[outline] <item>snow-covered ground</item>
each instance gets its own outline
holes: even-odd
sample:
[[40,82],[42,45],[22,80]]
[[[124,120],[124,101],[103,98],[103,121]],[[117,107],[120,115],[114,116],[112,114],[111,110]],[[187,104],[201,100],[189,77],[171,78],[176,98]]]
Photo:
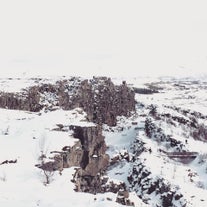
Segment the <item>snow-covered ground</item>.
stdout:
[[102,206],[121,206],[115,202],[116,194],[111,193],[96,195],[78,193],[74,191],[74,184],[70,181],[74,172],[74,168],[65,169],[60,176],[58,172],[51,174],[50,185],[44,186],[45,176],[43,172],[34,165],[38,163],[38,157],[41,155],[42,151],[49,157],[50,151],[60,150],[65,146],[72,146],[77,140],[71,136],[69,131],[63,132],[61,131],[51,130],[57,128],[56,124],[63,124],[66,129],[68,125],[72,124],[85,126],[94,125],[85,121],[85,113],[80,113],[81,109],[77,109],[70,111],[57,110],[52,112],[44,113],[45,112],[37,113],[0,109],[1,118],[0,119],[0,161],[1,163],[6,160],[16,162],[14,163],[7,163],[0,165],[0,206],[9,207],[16,206],[20,207],[37,206],[47,207],[86,206],[91,206],[95,207]]
[[[174,116],[183,118],[190,121],[189,117],[170,107],[176,106],[186,110],[199,112],[206,116],[207,100],[207,82],[204,80],[175,79],[143,79],[135,78],[127,81],[134,87],[147,87],[146,83],[153,82],[153,86],[164,88],[158,93],[148,95],[140,94],[136,94],[137,106],[137,113],[130,118],[118,117],[118,126],[111,128],[105,125],[103,132],[108,149],[107,152],[111,158],[128,154],[129,160],[121,158],[119,162],[108,169],[107,174],[112,181],[117,182],[123,181],[129,186],[127,177],[133,166],[131,159],[133,155],[132,145],[137,138],[142,141],[146,150],[140,154],[139,159],[148,169],[154,177],[159,176],[163,178],[172,185],[178,186],[180,190],[187,202],[187,207],[207,207],[207,142],[193,139],[189,132],[189,127],[177,123],[174,125],[168,123],[165,119],[157,120],[149,115],[149,107],[151,104],[156,105],[158,114],[170,114]],[[111,193],[99,194],[95,195],[83,193],[78,193],[74,191],[74,185],[71,181],[74,171],[73,167],[63,170],[62,175],[57,172],[51,175],[50,185],[45,185],[45,176],[43,172],[34,165],[38,163],[38,158],[43,151],[49,158],[51,151],[61,150],[65,146],[72,146],[77,141],[72,135],[68,127],[70,125],[76,125],[89,126],[94,124],[86,121],[85,117],[86,115],[80,108],[69,111],[65,111],[61,109],[54,111],[42,111],[39,113],[34,113],[23,111],[0,109],[0,163],[7,160],[15,163],[0,164],[0,206],[5,207],[29,207],[61,207],[72,206],[77,207],[81,206],[100,207],[117,207],[122,205],[115,202],[117,194]],[[198,156],[194,161],[184,163],[166,156],[160,149],[167,151],[166,146],[155,139],[152,139],[147,136],[144,129],[145,125],[145,121],[147,117],[151,117],[156,126],[160,127],[165,135],[169,135],[184,144],[186,149],[191,152],[197,152]],[[26,87],[44,82],[46,80],[10,79],[0,79],[0,91],[14,92]],[[146,204],[136,196],[135,192],[130,192],[130,198],[137,207],[146,207],[153,206],[153,200]],[[57,131],[58,124],[64,125],[65,131]],[[202,123],[206,124],[206,119],[198,118],[198,124]],[[121,83],[122,79],[113,79],[114,82]],[[58,79],[48,79],[47,82],[54,82]],[[144,107],[139,107],[140,102]]]
[[[161,88],[160,93],[156,93],[148,95],[136,94],[136,100],[144,106],[137,109],[138,116],[131,119],[131,122],[138,123],[136,133],[131,132],[136,128],[128,121],[124,120],[121,124],[125,127],[123,131],[106,133],[106,140],[109,147],[109,153],[112,157],[124,150],[130,151],[130,145],[135,138],[145,143],[144,145],[146,149],[139,157],[139,159],[148,169],[154,177],[159,176],[163,178],[173,186],[178,186],[180,190],[187,202],[187,206],[194,207],[207,207],[207,199],[206,195],[207,191],[207,161],[206,157],[207,151],[207,136],[205,141],[195,140],[186,131],[191,129],[181,124],[173,125],[166,122],[166,120],[153,120],[163,131],[166,135],[170,135],[175,139],[183,143],[188,151],[193,152],[197,152],[198,156],[195,160],[185,161],[179,161],[175,159],[171,159],[164,153],[160,152],[160,149],[168,151],[163,144],[154,139],[150,139],[146,134],[144,130],[144,121],[146,117],[150,117],[148,107],[152,104],[156,106],[156,112],[159,114],[171,114],[189,120],[186,116],[179,112],[170,108],[174,106],[179,107],[184,110],[188,110],[202,113],[202,115],[206,116],[207,100],[207,91],[206,93],[207,84],[205,80],[196,81],[189,79],[176,80],[168,79],[160,79],[152,83],[152,85]],[[108,172],[109,176],[114,179],[121,179],[127,183],[127,178],[129,170],[132,164],[122,160],[120,164]],[[136,79],[139,81],[132,80],[131,82],[133,87],[147,88],[147,84],[143,84],[143,80]],[[200,121],[198,117],[198,122],[205,125],[206,121],[206,117]],[[153,200],[150,202],[153,207],[153,203]],[[169,108],[165,106],[170,106]],[[149,151],[150,148],[152,152]]]

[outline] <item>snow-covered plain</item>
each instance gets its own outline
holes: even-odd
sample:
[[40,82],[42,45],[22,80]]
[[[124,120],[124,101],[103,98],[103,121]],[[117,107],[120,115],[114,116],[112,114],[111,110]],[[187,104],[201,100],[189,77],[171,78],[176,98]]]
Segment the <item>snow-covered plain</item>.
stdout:
[[[38,206],[43,207],[64,207],[68,206],[81,207],[85,206],[96,207],[114,207],[123,206],[115,202],[116,198],[116,194],[112,193],[99,194],[95,195],[83,193],[78,193],[74,191],[74,185],[71,181],[74,171],[73,167],[63,170],[62,175],[56,172],[51,175],[50,184],[45,185],[45,177],[43,172],[34,165],[38,163],[38,157],[44,152],[49,157],[51,151],[60,150],[65,146],[72,146],[77,140],[73,138],[68,126],[73,124],[78,125],[95,125],[92,123],[88,123],[85,118],[86,114],[78,108],[70,111],[65,111],[61,109],[47,112],[43,110],[39,113],[34,113],[23,111],[0,109],[0,163],[6,160],[18,161],[14,163],[0,165],[0,206],[7,207],[11,207],[15,206],[22,207],[34,207]],[[172,136],[184,144],[187,150],[199,153],[198,157],[194,160],[190,162],[184,163],[169,158],[158,149],[166,150],[165,146],[153,139],[148,138],[144,130],[145,120],[149,115],[149,110],[148,108],[151,104],[156,105],[158,114],[168,113],[177,116],[187,118],[183,114],[171,108],[165,106],[174,106],[199,112],[206,116],[207,101],[206,96],[207,84],[206,80],[178,79],[144,79],[134,79],[128,80],[130,86],[139,87],[147,87],[146,83],[151,83],[155,86],[162,88],[159,93],[148,95],[140,94],[136,94],[136,101],[144,105],[144,107],[139,107],[137,103],[137,112],[131,118],[119,117],[117,127],[111,128],[105,125],[103,131],[108,149],[107,152],[111,158],[128,153],[130,158],[133,156],[132,151],[133,142],[137,139],[142,140],[145,144],[146,151],[142,152],[139,157],[140,161],[147,167],[154,177],[159,176],[163,178],[171,184],[178,187],[187,202],[187,207],[207,207],[207,142],[193,139],[187,131],[188,129],[178,124],[174,126],[162,120],[154,120],[155,124],[162,128],[163,132]],[[134,162],[129,162],[122,158],[116,165],[109,167],[107,174],[112,181],[117,182],[123,181],[129,186],[127,178]],[[23,88],[40,83],[35,79],[0,79],[0,90],[10,92],[19,91]],[[156,202],[152,197],[148,204],[143,203],[140,198],[136,196],[135,192],[130,192],[130,199],[134,202],[136,207],[140,207],[155,206]],[[58,124],[62,124],[67,130],[65,132],[54,130]],[[206,123],[206,119],[198,119],[199,123]],[[120,83],[122,80],[114,78],[114,82]],[[49,82],[55,82],[55,79],[48,79]],[[148,149],[152,150],[151,154]]]

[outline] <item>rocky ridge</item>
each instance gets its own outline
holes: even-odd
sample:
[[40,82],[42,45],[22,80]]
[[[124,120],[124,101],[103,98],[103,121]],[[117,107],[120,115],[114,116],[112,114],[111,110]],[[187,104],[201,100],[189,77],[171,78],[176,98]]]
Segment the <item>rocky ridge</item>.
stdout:
[[0,107],[10,109],[23,110],[35,112],[39,112],[43,109],[47,111],[48,110],[53,110],[58,107],[59,107],[65,110],[70,110],[78,107],[82,108],[87,114],[88,120],[101,125],[104,123],[110,126],[116,126],[116,116],[129,116],[131,112],[135,110],[135,105],[134,92],[129,88],[127,86],[126,82],[124,82],[118,86],[114,85],[110,78],[102,77],[95,77],[90,80],[81,80],[83,79],[72,77],[74,78],[63,80],[57,81],[55,84],[45,83],[38,85],[32,86],[28,88],[24,89],[20,92],[16,93],[8,92],[0,92]]
[[[24,89],[20,92],[16,93],[0,92],[0,107],[10,109],[31,111],[34,112],[48,112],[61,108],[64,110],[70,110],[76,108],[81,108],[86,112],[88,121],[95,123],[97,125],[91,126],[81,126],[71,125],[68,129],[73,131],[73,136],[79,140],[73,147],[64,146],[61,151],[55,151],[50,153],[53,155],[52,161],[44,162],[44,154],[41,155],[40,162],[36,166],[47,172],[58,170],[61,172],[63,168],[67,168],[73,166],[78,166],[73,180],[76,186],[76,191],[95,193],[108,191],[114,191],[118,192],[120,189],[125,190],[124,186],[119,186],[116,191],[113,183],[107,184],[107,179],[103,178],[104,172],[109,163],[109,157],[106,153],[106,146],[104,138],[102,134],[102,124],[106,124],[110,126],[115,126],[117,121],[117,116],[130,116],[132,111],[135,111],[135,105],[134,92],[129,88],[125,82],[118,86],[114,85],[110,78],[102,77],[95,77],[90,80],[82,80],[79,78],[72,78],[68,80],[62,80],[58,81],[54,84],[49,84],[51,83],[37,85]],[[64,125],[58,124],[58,128],[53,130],[65,131]]]

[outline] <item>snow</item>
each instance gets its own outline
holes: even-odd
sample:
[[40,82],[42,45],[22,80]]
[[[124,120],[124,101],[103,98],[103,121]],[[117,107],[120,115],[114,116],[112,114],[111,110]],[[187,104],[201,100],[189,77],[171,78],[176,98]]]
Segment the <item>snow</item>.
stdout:
[[[38,162],[38,158],[43,150],[49,157],[51,151],[60,150],[65,146],[73,146],[77,140],[72,135],[70,131],[55,131],[51,129],[57,128],[57,124],[62,124],[65,126],[73,125],[94,126],[93,123],[86,122],[85,117],[85,113],[81,113],[79,108],[69,111],[59,110],[46,113],[41,112],[41,114],[22,111],[0,109],[0,123],[1,127],[0,134],[0,162],[7,160],[13,160],[17,159],[17,163],[5,164],[0,165],[0,206],[8,207],[17,206],[25,207],[32,206],[52,207],[81,206],[91,206],[95,207],[102,206],[122,206],[114,202],[116,195],[111,193],[102,195],[95,195],[79,193],[74,192],[74,187],[71,181],[74,168],[65,169],[62,173],[62,176],[55,172],[52,176],[51,183],[46,186],[43,183],[45,179],[44,175],[41,170],[35,167]],[[108,201],[107,197],[111,198],[112,201]],[[8,131],[8,135],[5,135],[5,131]]]
[[[116,195],[111,193],[109,193],[102,195],[96,195],[80,193],[77,193],[73,191],[74,186],[70,182],[71,177],[72,179],[72,174],[74,171],[73,167],[68,169],[64,170],[62,176],[55,175],[54,181],[50,185],[46,186],[42,185],[42,183],[38,182],[38,177],[36,178],[31,176],[29,180],[22,180],[22,182],[12,181],[8,179],[8,181],[1,183],[1,193],[0,202],[1,206],[9,207],[14,206],[19,206],[23,207],[30,206],[35,206],[54,207],[58,206],[62,207],[71,206],[90,206],[94,207],[103,206],[117,206],[115,207],[122,206],[114,202]],[[107,198],[111,198],[112,201],[108,201]]]
[[[63,170],[62,175],[57,172],[51,175],[51,181],[49,185],[44,185],[45,179],[44,173],[34,165],[38,163],[38,158],[43,151],[47,157],[51,156],[50,151],[59,151],[65,146],[73,146],[78,140],[74,138],[72,132],[69,128],[70,125],[87,126],[94,126],[96,124],[86,121],[86,114],[82,109],[78,108],[68,111],[58,108],[54,111],[42,111],[35,113],[23,111],[0,109],[0,163],[6,160],[17,160],[17,163],[4,164],[0,165],[0,206],[7,207],[19,206],[24,207],[32,206],[49,207],[64,207],[68,206],[81,207],[85,206],[96,207],[120,207],[121,205],[115,202],[117,194],[111,193],[107,193],[94,195],[83,193],[78,193],[74,191],[74,185],[71,181],[74,171],[73,167]],[[180,112],[164,106],[174,106],[199,112],[206,116],[207,99],[206,101],[206,85],[205,80],[200,80],[198,84],[191,84],[192,79],[152,79],[132,78],[127,80],[131,86],[140,87],[147,87],[146,82],[159,82],[158,86],[163,87],[159,94],[148,95],[136,94],[136,98],[137,102],[142,103],[144,107],[137,106],[137,114],[133,114],[130,118],[118,117],[118,123],[117,127],[113,127],[103,126],[103,132],[107,147],[107,154],[112,158],[118,156],[120,161],[107,169],[108,182],[112,181],[115,183],[125,182],[128,186],[127,178],[130,170],[133,166],[133,162],[129,162],[123,157],[128,153],[130,161],[133,155],[132,148],[133,144],[136,139],[144,143],[145,151],[140,154],[139,159],[151,173],[151,177],[162,177],[173,186],[180,189],[179,190],[187,201],[187,207],[207,207],[206,193],[207,187],[207,142],[193,139],[190,135],[188,127],[177,124],[174,126],[162,120],[153,120],[158,127],[161,127],[164,133],[183,143],[188,151],[199,153],[198,157],[192,161],[184,163],[168,158],[165,153],[160,152],[159,149],[166,150],[166,146],[154,140],[147,137],[144,130],[145,120],[149,115],[149,110],[147,107],[152,104],[157,106],[157,113],[162,114],[168,114],[190,120],[190,116],[185,116]],[[24,78],[26,79],[0,79],[0,91],[13,92],[32,85],[47,82],[56,82],[58,79],[38,80]],[[136,207],[141,207],[153,206],[153,203],[159,202],[155,195],[146,195],[145,199],[151,199],[150,204],[146,204],[137,196],[135,192],[130,192],[130,200],[134,202]],[[180,90],[175,83],[183,85],[191,89]],[[198,123],[206,125],[206,120],[202,119],[198,119]],[[123,79],[113,79],[114,82],[121,83]],[[61,124],[63,131],[59,130]],[[96,153],[92,157],[97,158]]]
[[[164,146],[156,141],[148,138],[143,130],[145,117],[138,117],[140,116],[132,118],[134,122],[138,122],[137,129],[133,132],[134,129],[130,122],[120,118],[120,122],[117,128],[124,127],[124,130],[117,132],[115,128],[111,133],[107,132],[105,133],[107,145],[109,146],[108,153],[112,158],[119,154],[124,150],[128,150],[130,153],[130,146],[136,137],[145,143],[144,146],[147,150],[139,156],[140,161],[147,167],[153,177],[160,176],[172,185],[177,186],[187,201],[187,206],[193,207],[202,206],[202,207],[207,206],[206,194],[207,184],[207,164],[206,166],[207,143],[202,141],[187,137],[190,134],[185,131],[189,129],[180,125],[173,126],[166,123],[162,120],[155,123],[160,127],[161,127],[165,134],[171,134],[173,138],[185,144],[186,149],[192,152],[198,152],[200,157],[203,155],[205,161],[199,165],[199,157],[193,161],[185,163],[170,159],[166,155],[159,151],[159,149],[166,150]],[[136,100],[146,106],[142,109],[138,108],[137,110],[138,115],[143,114],[147,117],[149,112],[145,107],[152,104],[157,106],[157,113],[162,114],[166,114],[168,113],[181,118],[184,118],[189,121],[190,119],[177,111],[164,107],[166,105],[180,107],[183,109],[190,109],[190,111],[195,111],[200,112],[206,115],[206,109],[207,105],[206,98],[206,85],[202,83],[191,85],[191,79],[188,80],[187,84],[190,89],[184,90],[178,90],[172,85],[175,83],[170,79],[166,82],[157,85],[163,87],[163,89],[160,93],[149,95],[136,94]],[[120,163],[108,171],[108,176],[111,178],[121,180],[127,183],[127,177],[131,164],[121,159]],[[129,81],[132,86],[142,87],[145,85],[138,79],[134,79]],[[206,120],[202,120],[198,119],[198,123],[206,123]],[[152,202],[156,203],[155,198],[151,195]],[[188,99],[189,95],[193,95],[193,99]],[[182,80],[182,84],[186,84],[186,80]],[[152,149],[151,154],[147,149]],[[185,142],[187,138],[187,144]]]

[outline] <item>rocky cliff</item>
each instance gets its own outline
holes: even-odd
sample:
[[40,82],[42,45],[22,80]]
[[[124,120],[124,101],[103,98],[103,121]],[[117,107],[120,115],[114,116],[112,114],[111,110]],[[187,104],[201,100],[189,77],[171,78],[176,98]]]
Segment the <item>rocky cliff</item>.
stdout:
[[16,93],[8,92],[10,93],[4,92],[0,92],[0,107],[3,108],[21,110],[23,110],[36,112],[40,111],[43,107],[40,103],[40,98],[39,87],[32,87],[28,89],[25,89],[24,91]]
[[48,110],[52,110],[56,107],[60,107],[66,110],[75,109],[73,108],[79,107],[83,108],[88,116],[88,120],[94,122],[98,124],[107,124],[111,126],[116,126],[116,116],[129,116],[133,110],[135,112],[135,105],[134,92],[129,88],[125,82],[118,86],[114,85],[110,78],[102,77],[95,77],[90,80],[83,80],[79,78],[74,78],[58,81],[54,84],[47,84],[45,83],[27,88],[18,93],[14,93],[0,92],[0,107],[4,108],[22,110],[37,112],[43,109]]
[[82,158],[80,162],[80,166],[79,170],[78,168],[74,177],[76,184],[76,190],[78,191],[95,193],[100,192],[101,184],[101,175],[107,167],[109,162],[109,158],[106,154],[106,145],[104,140],[104,136],[102,134],[102,130],[101,126],[98,125],[93,127],[89,127],[71,126],[74,132],[74,137],[79,139],[81,143],[82,147],[83,154]]
[[76,172],[74,176],[74,181],[76,185],[76,191],[88,192],[92,193],[103,192],[101,185],[103,184],[102,180],[101,175],[103,175],[105,170],[108,166],[109,161],[109,157],[106,153],[106,146],[104,138],[102,134],[102,128],[100,125],[84,127],[71,125],[69,128],[73,131],[74,138],[78,139],[73,147],[64,146],[61,151],[52,151],[51,154],[53,154],[53,161],[45,162],[42,158],[40,164],[35,165],[45,171],[52,171],[59,170],[60,172],[65,168],[76,166]]
[[[115,126],[117,121],[117,116],[130,116],[133,111],[135,111],[135,105],[134,92],[129,88],[125,82],[118,86],[114,85],[110,78],[102,77],[95,77],[90,80],[83,80],[79,78],[73,78],[66,80],[61,80],[54,83],[43,83],[24,89],[20,92],[16,93],[0,92],[0,107],[11,109],[39,112],[43,110],[47,112],[61,108],[65,110],[70,110],[77,107],[81,108],[86,112],[88,121],[96,123],[94,126],[81,126],[71,125],[68,130],[73,131],[73,136],[79,140],[73,147],[63,146],[61,151],[51,151],[51,161],[44,161],[44,155],[42,154],[40,161],[36,166],[40,168],[45,172],[49,172],[57,170],[61,171],[65,168],[76,166],[77,170],[74,176],[74,181],[76,185],[76,190],[78,191],[94,193],[108,191],[112,191],[109,189],[114,189],[113,184],[102,186],[106,183],[106,179],[103,179],[104,172],[109,163],[109,157],[106,153],[106,146],[104,138],[102,134],[102,124],[106,124],[110,126]],[[63,127],[60,123],[57,130],[62,130]],[[121,186],[120,189],[125,190]],[[118,193],[119,188],[117,188]]]

